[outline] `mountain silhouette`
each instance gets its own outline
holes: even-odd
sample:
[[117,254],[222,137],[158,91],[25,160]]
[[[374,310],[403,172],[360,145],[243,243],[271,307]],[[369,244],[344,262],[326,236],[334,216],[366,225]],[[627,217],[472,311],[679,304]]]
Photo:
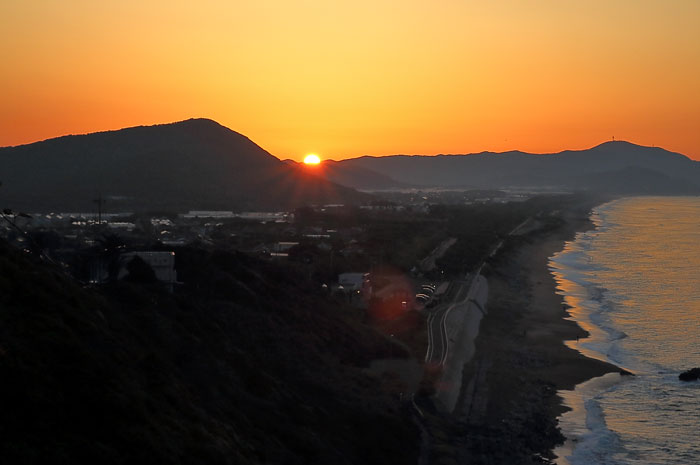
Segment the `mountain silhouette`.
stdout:
[[[314,168],[319,171],[319,175],[335,183],[361,190],[376,190],[401,189],[415,187],[414,185],[400,182],[384,174],[359,166],[353,166],[333,160],[324,160],[321,164]],[[292,160],[285,160],[285,162],[293,166],[300,166],[302,165]]]
[[[343,172],[344,185],[361,188],[362,178],[354,182],[351,174],[360,169],[367,170],[391,178],[386,187],[393,182],[426,187],[495,188],[546,188],[588,190],[612,193],[648,194],[655,193],[682,194],[700,192],[700,162],[693,161],[681,154],[670,152],[660,148],[639,146],[628,142],[607,142],[587,150],[562,152],[553,154],[532,154],[516,151],[497,153],[486,152],[466,155],[440,155],[436,156],[402,155],[379,157],[366,156],[337,162],[336,171]],[[385,186],[375,186],[379,190]]]
[[333,183],[311,171],[284,163],[242,135],[208,119],[192,119],[181,122],[151,126],[142,126],[84,135],[66,136],[21,146],[0,148],[0,197],[4,206],[31,211],[89,211],[95,208],[92,201],[99,194],[106,198],[108,210],[146,210],[183,211],[194,209],[214,209],[237,210],[291,208],[309,203],[354,203],[363,201],[367,195]]

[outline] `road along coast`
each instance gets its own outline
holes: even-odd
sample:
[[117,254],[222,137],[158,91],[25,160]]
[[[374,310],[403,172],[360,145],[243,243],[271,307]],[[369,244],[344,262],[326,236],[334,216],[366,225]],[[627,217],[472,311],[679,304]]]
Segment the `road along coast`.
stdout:
[[569,390],[589,379],[622,370],[610,363],[585,357],[579,352],[566,346],[563,341],[586,337],[587,333],[570,319],[561,296],[556,293],[556,283],[548,268],[549,258],[563,248],[565,241],[572,240],[577,232],[593,227],[588,217],[593,201],[581,201],[556,212],[530,226],[525,234],[510,237],[499,251],[482,270],[488,281],[488,311],[480,323],[474,356],[464,365],[462,388],[453,412],[459,426],[455,430],[462,445],[455,457],[473,463],[542,463],[543,458],[553,458],[552,449],[565,439],[557,427],[557,419],[566,409],[556,391]]
[[480,322],[485,314],[488,295],[488,281],[479,273],[473,277],[463,299],[457,300],[447,308],[444,316],[443,325],[445,345],[446,349],[441,358],[442,370],[436,387],[435,398],[441,408],[448,412],[453,412],[462,389],[462,373],[464,365],[473,357],[475,349],[475,340],[479,333]]

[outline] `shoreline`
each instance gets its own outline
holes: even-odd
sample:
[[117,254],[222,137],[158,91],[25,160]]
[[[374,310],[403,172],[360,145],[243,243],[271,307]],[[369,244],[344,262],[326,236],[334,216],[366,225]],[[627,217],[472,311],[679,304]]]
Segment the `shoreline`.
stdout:
[[[559,222],[548,226],[546,220],[541,227],[513,239],[492,262],[487,270],[490,289],[488,313],[482,321],[474,356],[464,367],[464,389],[455,410],[458,421],[466,425],[465,429],[471,439],[466,440],[464,459],[477,463],[483,462],[498,463],[493,454],[505,461],[516,460],[522,463],[541,463],[542,458],[555,460],[554,450],[566,440],[558,426],[560,416],[570,410],[559,391],[573,391],[577,385],[610,373],[627,373],[622,368],[605,361],[588,357],[565,343],[587,337],[588,333],[572,319],[562,295],[557,292],[557,283],[549,265],[550,258],[564,248],[567,241],[573,240],[578,233],[594,228],[589,216],[590,210],[603,202],[589,200],[571,206],[558,214]],[[510,451],[498,450],[497,441],[511,443]]]
[[560,391],[559,395],[563,400],[563,404],[570,409],[558,417],[559,426],[565,437],[564,443],[557,446],[553,451],[555,456],[554,463],[558,465],[571,465],[569,458],[573,455],[576,448],[579,444],[585,444],[585,435],[591,432],[587,425],[587,417],[588,413],[585,404],[586,400],[590,399],[619,383],[623,382],[624,378],[618,373],[608,373],[599,377],[593,378],[577,385],[573,390]]
[[[696,449],[693,422],[683,423],[682,418],[691,418],[698,402],[696,394],[687,392],[678,375],[686,366],[693,366],[696,355],[692,339],[677,338],[677,334],[694,325],[697,288],[686,276],[694,276],[698,255],[693,243],[684,239],[697,230],[697,213],[697,198],[623,198],[596,208],[595,222],[599,229],[566,247],[567,254],[556,258],[558,281],[575,320],[591,327],[591,337],[571,346],[579,349],[586,355],[610,361],[633,372],[636,376],[605,375],[577,385],[574,391],[563,391],[562,395],[572,410],[561,416],[562,430],[571,441],[554,451],[559,465],[578,463],[637,460],[656,463],[695,463]],[[677,322],[684,322],[678,327],[673,326]]]

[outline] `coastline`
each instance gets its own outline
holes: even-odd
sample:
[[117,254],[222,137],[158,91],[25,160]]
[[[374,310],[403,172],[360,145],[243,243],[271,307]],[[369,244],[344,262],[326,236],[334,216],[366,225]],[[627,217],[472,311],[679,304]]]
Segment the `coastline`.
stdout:
[[[554,460],[554,448],[566,440],[558,426],[558,418],[569,409],[559,391],[573,391],[577,385],[610,373],[624,373],[619,367],[605,361],[587,357],[565,343],[586,337],[588,333],[571,319],[549,267],[549,260],[580,232],[594,227],[588,216],[592,207],[601,203],[588,199],[558,213],[556,222],[543,221],[540,227],[512,239],[486,270],[490,289],[487,316],[482,320],[474,357],[464,368],[463,390],[455,412],[467,435],[464,458],[475,463],[495,463],[515,460],[520,463],[542,463],[543,458]],[[496,443],[504,441],[512,445],[505,451]]]

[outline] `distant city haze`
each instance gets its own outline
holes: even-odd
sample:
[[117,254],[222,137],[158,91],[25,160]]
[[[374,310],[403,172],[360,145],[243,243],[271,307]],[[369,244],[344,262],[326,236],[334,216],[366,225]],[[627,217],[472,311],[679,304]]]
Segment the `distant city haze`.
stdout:
[[300,161],[309,153],[336,160],[364,155],[464,153],[517,150],[538,153],[589,148],[614,138],[648,146],[659,146],[700,160],[700,33],[697,27],[700,1],[678,0],[671,2],[629,0],[578,2],[543,0],[535,2],[426,1],[244,1],[206,0],[198,3],[49,1],[0,3],[0,26],[6,39],[0,42],[2,103],[0,107],[0,146],[18,145],[60,136],[207,116],[250,137],[278,158]]

